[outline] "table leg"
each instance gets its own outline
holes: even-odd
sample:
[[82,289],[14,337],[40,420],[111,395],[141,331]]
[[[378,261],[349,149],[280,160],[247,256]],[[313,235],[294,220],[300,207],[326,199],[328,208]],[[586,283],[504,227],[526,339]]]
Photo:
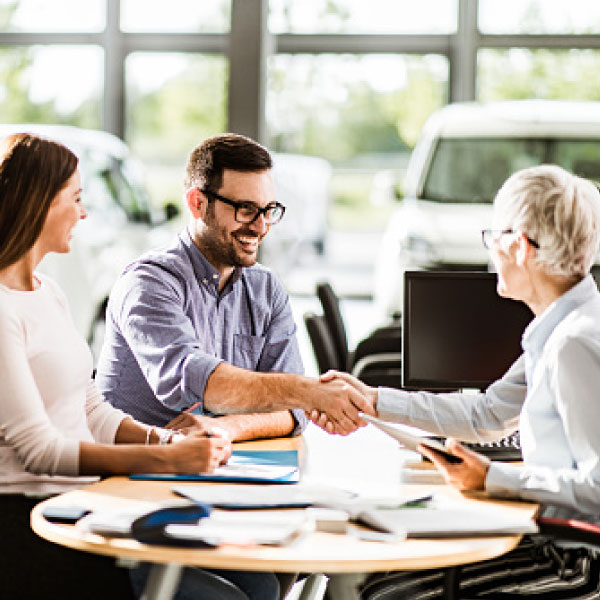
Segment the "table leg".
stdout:
[[458,600],[460,591],[460,583],[461,567],[458,566],[446,568],[444,571],[444,600]]
[[322,574],[311,574],[306,579],[297,600],[322,600],[326,591],[328,578]]
[[143,595],[140,600],[171,600],[176,591],[181,578],[182,565],[174,563],[154,563],[151,568]]

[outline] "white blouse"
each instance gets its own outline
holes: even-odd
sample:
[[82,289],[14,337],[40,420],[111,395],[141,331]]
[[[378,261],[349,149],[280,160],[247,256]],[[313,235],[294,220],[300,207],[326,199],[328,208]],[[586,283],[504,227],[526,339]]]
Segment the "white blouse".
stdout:
[[496,496],[514,497],[546,504],[543,515],[589,520],[600,523],[600,436],[597,431],[600,420],[600,294],[590,275],[560,297],[528,326],[523,337],[524,353],[503,377],[481,394],[436,394],[379,388],[377,408],[379,416],[468,441],[497,439],[519,427],[524,465],[493,462],[488,471],[485,490]]
[[65,296],[57,285],[47,277],[36,274],[41,285],[33,291],[16,291],[0,285],[0,493],[48,494],[65,491],[97,479],[78,476],[80,441],[113,443],[119,424],[127,415],[104,402],[92,379],[92,356],[87,344],[74,327]]

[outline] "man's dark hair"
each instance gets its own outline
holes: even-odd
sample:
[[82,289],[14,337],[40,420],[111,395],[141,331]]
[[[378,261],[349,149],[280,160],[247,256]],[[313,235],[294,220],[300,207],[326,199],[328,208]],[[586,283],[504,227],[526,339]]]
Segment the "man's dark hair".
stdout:
[[193,149],[188,158],[184,182],[186,190],[195,187],[217,192],[222,185],[224,169],[243,172],[257,172],[272,168],[272,159],[267,149],[250,138],[241,135],[228,133],[207,139]]

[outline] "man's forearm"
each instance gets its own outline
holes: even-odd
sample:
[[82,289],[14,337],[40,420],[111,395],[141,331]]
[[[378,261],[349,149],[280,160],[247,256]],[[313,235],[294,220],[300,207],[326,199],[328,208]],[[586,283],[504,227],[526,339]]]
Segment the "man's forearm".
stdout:
[[375,411],[371,401],[346,381],[335,379],[325,382],[295,374],[279,373],[259,373],[238,368],[221,362],[208,379],[204,395],[204,409],[213,413],[228,414],[271,412],[295,408],[309,412],[315,409],[325,414],[332,422],[335,431],[339,433],[348,433],[366,423],[360,419],[359,410],[375,416]]
[[290,412],[286,410],[270,413],[260,413],[227,415],[213,418],[215,425],[224,429],[230,434],[232,441],[241,441],[254,439],[280,437],[289,435],[294,430],[294,420]]
[[315,385],[314,381],[301,375],[282,373],[260,373],[243,369],[224,363],[220,363],[208,379],[205,390],[203,403],[205,411],[224,414],[231,414],[280,411],[295,408],[306,410],[310,408],[310,403],[306,399],[310,387]]

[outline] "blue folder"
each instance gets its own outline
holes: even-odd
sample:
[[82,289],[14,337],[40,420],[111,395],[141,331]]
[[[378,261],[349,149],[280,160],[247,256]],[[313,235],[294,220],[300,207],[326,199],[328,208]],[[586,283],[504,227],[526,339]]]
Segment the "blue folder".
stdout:
[[234,450],[227,464],[242,465],[270,465],[296,467],[294,471],[282,477],[274,479],[245,476],[227,476],[215,474],[135,474],[130,476],[130,479],[176,481],[206,481],[229,482],[258,483],[298,483],[300,476],[298,465],[298,452],[294,450]]

